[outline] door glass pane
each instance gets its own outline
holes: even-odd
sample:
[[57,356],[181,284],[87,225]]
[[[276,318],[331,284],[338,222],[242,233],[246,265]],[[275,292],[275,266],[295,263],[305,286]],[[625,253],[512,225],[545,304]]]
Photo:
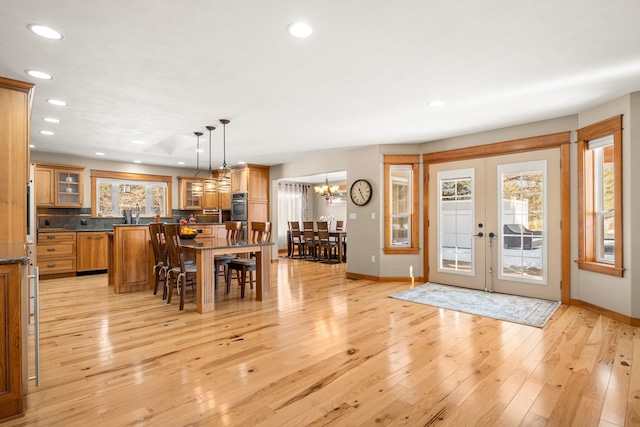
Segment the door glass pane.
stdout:
[[470,275],[474,273],[473,241],[472,236],[474,228],[473,169],[439,172],[438,179],[439,196],[438,201],[439,230],[438,239],[438,271],[452,273]]
[[545,202],[546,161],[541,161],[498,166],[499,186],[499,214],[502,237],[500,241],[500,249],[499,278],[531,283],[546,284],[545,265],[545,229],[546,215]]

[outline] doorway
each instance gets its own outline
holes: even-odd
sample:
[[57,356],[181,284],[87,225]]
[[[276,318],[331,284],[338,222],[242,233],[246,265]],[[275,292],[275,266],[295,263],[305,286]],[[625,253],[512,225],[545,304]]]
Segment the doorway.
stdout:
[[562,258],[561,148],[552,148],[544,150],[430,164],[428,168],[430,197],[428,211],[428,275],[431,282],[517,295],[555,300],[561,300]]

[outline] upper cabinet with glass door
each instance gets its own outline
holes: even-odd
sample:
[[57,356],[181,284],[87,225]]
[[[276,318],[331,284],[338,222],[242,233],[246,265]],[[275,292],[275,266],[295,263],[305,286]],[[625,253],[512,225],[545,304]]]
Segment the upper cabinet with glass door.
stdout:
[[37,163],[35,169],[35,191],[36,205],[40,207],[75,207],[79,208],[83,207],[84,197],[84,167],[80,167],[64,165],[56,165]]

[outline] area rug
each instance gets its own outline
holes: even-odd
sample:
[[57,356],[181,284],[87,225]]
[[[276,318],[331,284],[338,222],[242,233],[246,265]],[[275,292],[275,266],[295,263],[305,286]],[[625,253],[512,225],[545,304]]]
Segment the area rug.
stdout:
[[560,305],[560,302],[498,293],[492,293],[483,291],[431,283],[397,293],[389,296],[394,298],[472,314],[484,316],[506,321],[542,328]]

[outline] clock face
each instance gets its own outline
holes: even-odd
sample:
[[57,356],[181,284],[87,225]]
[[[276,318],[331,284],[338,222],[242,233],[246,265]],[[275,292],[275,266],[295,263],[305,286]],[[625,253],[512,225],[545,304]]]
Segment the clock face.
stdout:
[[359,179],[354,182],[351,187],[350,194],[351,199],[353,203],[359,206],[363,206],[367,204],[371,200],[372,196],[372,189],[371,185],[368,181],[363,179]]

